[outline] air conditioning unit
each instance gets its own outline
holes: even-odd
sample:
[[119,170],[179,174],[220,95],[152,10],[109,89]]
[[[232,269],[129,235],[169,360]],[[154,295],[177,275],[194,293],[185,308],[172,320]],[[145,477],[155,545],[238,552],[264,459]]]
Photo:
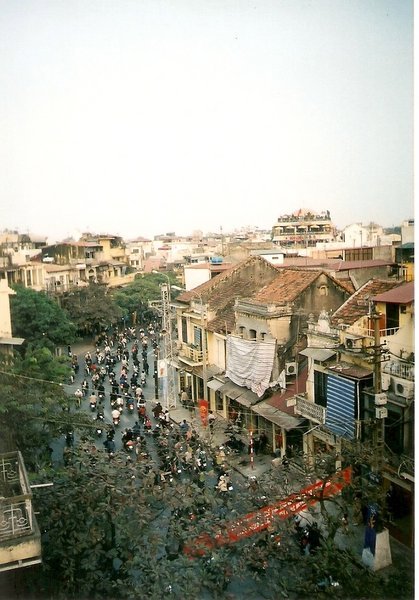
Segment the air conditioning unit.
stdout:
[[395,394],[406,399],[412,399],[414,395],[414,382],[400,378],[393,377],[393,389]]
[[375,405],[378,406],[382,406],[387,404],[387,394],[384,392],[382,393],[375,394]]
[[352,350],[361,350],[363,347],[363,338],[354,338],[349,337],[345,338],[345,348]]
[[390,375],[387,373],[382,373],[381,376],[381,387],[383,391],[388,391],[390,387],[391,379]]
[[286,375],[296,375],[298,369],[297,362],[293,361],[295,362],[289,362],[285,363],[285,369]]
[[382,419],[387,417],[388,416],[388,412],[387,408],[383,407],[376,407],[376,418],[378,419]]

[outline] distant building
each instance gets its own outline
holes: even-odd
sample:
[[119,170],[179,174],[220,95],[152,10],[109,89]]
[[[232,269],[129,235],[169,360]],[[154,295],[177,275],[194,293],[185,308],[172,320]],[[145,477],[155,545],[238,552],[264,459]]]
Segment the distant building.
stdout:
[[280,216],[277,223],[272,227],[272,239],[274,243],[284,248],[300,248],[315,247],[318,242],[330,242],[334,240],[335,236],[335,227],[332,222],[329,211],[322,212],[319,214],[315,213],[308,209],[300,209],[293,213]]

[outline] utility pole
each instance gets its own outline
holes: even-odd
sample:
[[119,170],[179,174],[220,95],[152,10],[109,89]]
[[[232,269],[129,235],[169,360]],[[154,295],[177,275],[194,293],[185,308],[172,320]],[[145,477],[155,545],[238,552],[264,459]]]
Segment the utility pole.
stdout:
[[161,284],[162,325],[162,334],[164,335],[163,348],[163,358],[166,369],[167,384],[165,392],[165,406],[167,409],[176,407],[176,403],[175,384],[173,370],[173,350],[172,333],[171,310],[170,304],[171,300],[170,282],[167,276],[168,282]]
[[374,384],[375,406],[376,415],[375,422],[374,444],[375,450],[375,460],[377,472],[381,472],[384,458],[384,441],[385,431],[384,426],[385,422],[384,420],[387,414],[387,410],[383,405],[382,399],[380,397],[382,391],[381,376],[381,355],[380,332],[380,314],[375,310],[370,313],[370,317],[373,321],[374,331]]
[[200,297],[201,309],[201,320],[202,342],[203,364],[203,399],[208,402],[207,377],[207,354],[206,331],[205,322],[204,307],[202,297]]
[[158,367],[159,351],[158,346],[157,346],[154,351],[154,376],[155,396],[156,401],[159,397],[159,393],[158,372]]

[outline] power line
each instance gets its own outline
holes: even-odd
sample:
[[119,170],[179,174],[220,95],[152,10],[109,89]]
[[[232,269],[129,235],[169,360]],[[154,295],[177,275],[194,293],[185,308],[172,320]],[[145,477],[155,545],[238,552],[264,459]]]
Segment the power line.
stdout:
[[13,377],[16,378],[25,379],[53,385],[57,385],[61,387],[67,386],[71,386],[73,384],[66,384],[64,383],[51,381],[19,374],[8,371],[0,370],[0,374],[8,375]]

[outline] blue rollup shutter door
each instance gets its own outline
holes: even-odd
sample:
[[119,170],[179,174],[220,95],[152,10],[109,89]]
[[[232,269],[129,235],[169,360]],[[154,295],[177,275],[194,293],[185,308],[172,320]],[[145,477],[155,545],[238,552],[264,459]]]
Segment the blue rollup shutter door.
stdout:
[[326,420],[325,424],[329,430],[338,435],[353,440],[355,432],[355,381],[332,375],[328,375],[327,382],[327,399]]

